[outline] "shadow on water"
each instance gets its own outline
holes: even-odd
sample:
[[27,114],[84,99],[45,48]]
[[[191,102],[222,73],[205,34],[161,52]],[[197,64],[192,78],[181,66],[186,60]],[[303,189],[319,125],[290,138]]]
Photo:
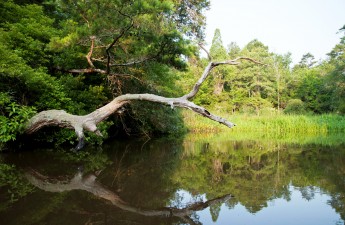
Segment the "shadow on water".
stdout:
[[[281,139],[259,138],[254,141],[226,134],[219,134],[215,136],[188,136],[183,139],[160,139],[147,141],[115,141],[107,144],[100,148],[91,148],[79,153],[60,150],[39,150],[15,153],[0,154],[0,218],[8,224],[214,224],[238,224],[243,223],[274,224],[289,224],[289,219],[284,223],[284,214],[292,218],[299,216],[303,217],[303,224],[344,224],[345,214],[345,147],[338,137],[329,138],[333,141],[324,140],[320,144],[320,138],[301,143],[291,142]],[[294,204],[323,211],[310,218],[307,210],[301,215],[293,209],[288,210],[289,206]],[[284,209],[276,212],[282,204]],[[270,216],[263,216],[271,211]]]

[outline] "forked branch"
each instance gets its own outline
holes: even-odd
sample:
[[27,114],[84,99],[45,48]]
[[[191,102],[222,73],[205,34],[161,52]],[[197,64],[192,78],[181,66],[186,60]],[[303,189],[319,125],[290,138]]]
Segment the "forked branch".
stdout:
[[[223,65],[236,65],[240,64],[239,60],[247,60],[257,64],[264,65],[266,65],[253,59],[246,57],[239,57],[233,60],[229,60],[216,62],[210,62],[205,69],[202,75],[199,79],[195,84],[191,92],[183,96],[183,98],[188,99],[188,100],[194,98],[195,96],[198,92],[199,91],[202,84],[206,79],[209,75],[212,69],[218,66]],[[209,53],[206,50],[205,50],[207,53]],[[210,55],[208,54],[209,56],[210,59]]]

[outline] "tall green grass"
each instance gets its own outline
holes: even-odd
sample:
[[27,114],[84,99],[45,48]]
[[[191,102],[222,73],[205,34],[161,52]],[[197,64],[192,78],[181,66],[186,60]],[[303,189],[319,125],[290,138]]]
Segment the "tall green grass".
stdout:
[[325,146],[335,146],[340,145],[345,143],[344,133],[335,133],[321,134],[303,133],[305,134],[291,132],[279,133],[274,132],[270,131],[266,132],[254,131],[240,132],[235,129],[228,129],[228,131],[215,132],[205,133],[188,133],[183,139],[192,143],[213,143],[215,142],[224,144],[224,143],[236,141],[252,141],[267,145],[272,146],[283,144],[295,144],[300,145],[315,144]]
[[[331,114],[317,115],[293,115],[277,114],[275,115],[266,115],[260,116],[250,115],[222,115],[223,117],[236,124],[237,126],[233,128],[234,131],[247,132],[255,131],[281,133],[317,134],[340,133],[344,133],[344,139],[345,137],[345,117],[343,116]],[[200,133],[207,132],[214,132],[227,131],[229,128],[189,111],[183,111],[184,121],[186,126],[190,132]]]

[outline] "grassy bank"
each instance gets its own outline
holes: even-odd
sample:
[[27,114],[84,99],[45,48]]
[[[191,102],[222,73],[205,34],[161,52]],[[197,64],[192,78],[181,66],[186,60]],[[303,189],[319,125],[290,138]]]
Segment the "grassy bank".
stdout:
[[[315,134],[340,133],[345,133],[345,117],[331,114],[317,115],[290,115],[279,114],[275,115],[265,115],[261,116],[249,115],[220,115],[223,117],[236,124],[237,126],[231,130],[235,132],[237,131],[244,132],[259,131],[264,132],[285,133]],[[187,111],[183,111],[184,121],[190,132],[200,133],[207,132],[214,132],[227,131],[229,128],[195,114],[195,113]]]

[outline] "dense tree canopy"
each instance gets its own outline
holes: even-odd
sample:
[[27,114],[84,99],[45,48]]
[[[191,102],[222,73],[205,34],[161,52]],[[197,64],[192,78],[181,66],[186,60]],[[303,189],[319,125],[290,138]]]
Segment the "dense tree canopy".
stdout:
[[[199,57],[198,52],[204,37],[205,18],[203,13],[209,6],[209,0],[170,0],[166,1],[150,0],[102,0],[92,1],[70,0],[12,0],[0,2],[0,142],[15,140],[23,129],[26,121],[36,112],[52,109],[63,109],[72,114],[84,115],[110,102],[113,98],[126,93],[151,93],[169,97],[188,92],[205,68],[209,59]],[[265,113],[279,112],[285,109],[285,113],[345,113],[344,46],[345,37],[331,50],[327,60],[316,62],[311,53],[305,53],[299,64],[291,66],[291,54],[281,55],[269,51],[269,47],[258,40],[253,40],[241,49],[234,41],[225,48],[221,38],[221,31],[216,29],[208,57],[216,61],[241,57],[250,57],[265,64],[265,67],[245,61],[237,67],[221,67],[213,69],[211,79],[206,80],[193,102],[227,113],[246,113],[259,115]],[[179,111],[155,104],[137,102],[127,106],[125,111],[100,124],[100,130],[104,137],[122,133],[145,135],[156,133],[182,133],[184,129]],[[72,131],[48,128],[37,134],[37,139],[57,143],[76,140]],[[100,139],[91,135],[86,138]]]
[[[170,96],[179,89],[174,84],[175,69],[186,69],[185,58],[195,53],[197,49],[191,42],[203,39],[204,18],[203,12],[209,5],[208,0],[173,0],[169,1],[113,0],[104,0],[88,2],[75,0],[46,1],[6,1],[0,3],[0,52],[2,56],[0,60],[0,103],[1,141],[4,142],[15,139],[18,131],[22,130],[24,122],[36,111],[51,109],[66,109],[69,113],[85,114],[103,105],[119,94],[131,92],[138,93],[146,91]],[[120,128],[129,133],[148,133],[152,132],[165,133],[181,132],[182,127],[180,118],[177,113],[162,107],[150,104],[145,108],[139,103],[131,105],[126,114],[103,123],[104,131],[112,127]],[[43,135],[52,141],[58,136],[73,140],[70,131],[51,132],[48,128]]]

